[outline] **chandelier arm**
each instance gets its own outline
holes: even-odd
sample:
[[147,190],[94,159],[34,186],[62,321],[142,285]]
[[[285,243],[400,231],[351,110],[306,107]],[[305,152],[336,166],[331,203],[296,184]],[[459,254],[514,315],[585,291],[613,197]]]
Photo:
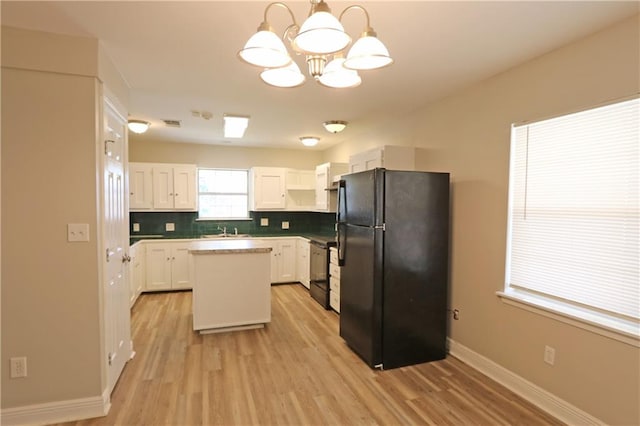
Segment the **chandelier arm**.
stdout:
[[359,5],[351,5],[343,10],[339,16],[339,21],[342,22],[343,15],[348,11],[353,9],[357,9],[362,11],[365,15],[366,19],[366,28],[364,32],[365,34],[370,35],[374,35],[375,37],[375,33],[373,30],[370,25],[370,17],[367,11],[363,6]]
[[[264,16],[264,21],[267,22],[267,16],[269,9],[273,6],[279,6],[285,8],[289,13],[293,22],[293,25],[298,26],[294,15],[292,11],[285,3],[279,2],[273,2],[268,5],[265,9]],[[289,28],[292,26],[288,27]]]

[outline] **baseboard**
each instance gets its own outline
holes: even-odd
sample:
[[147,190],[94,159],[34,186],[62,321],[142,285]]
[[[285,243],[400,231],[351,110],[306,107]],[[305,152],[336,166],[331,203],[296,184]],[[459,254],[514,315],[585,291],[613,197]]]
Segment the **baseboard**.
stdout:
[[25,406],[0,410],[0,422],[3,426],[26,425],[42,425],[65,422],[97,417],[105,416],[108,412],[110,408],[110,396],[106,389],[101,396],[71,400]]
[[605,423],[565,401],[508,370],[485,357],[458,343],[451,339],[448,339],[449,354],[494,380],[528,401],[566,424],[595,425],[604,425]]

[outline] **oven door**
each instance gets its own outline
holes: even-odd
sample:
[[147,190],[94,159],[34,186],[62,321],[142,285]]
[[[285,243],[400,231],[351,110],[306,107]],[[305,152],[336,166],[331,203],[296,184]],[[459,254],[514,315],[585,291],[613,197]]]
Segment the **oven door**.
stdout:
[[329,302],[329,292],[328,269],[328,248],[320,243],[311,241],[310,248],[310,294],[316,301],[326,309],[330,309]]

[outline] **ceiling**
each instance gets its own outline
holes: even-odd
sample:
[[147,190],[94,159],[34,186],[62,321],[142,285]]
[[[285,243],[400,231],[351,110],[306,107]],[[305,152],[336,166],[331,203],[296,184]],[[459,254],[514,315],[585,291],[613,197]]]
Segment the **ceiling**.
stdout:
[[[611,25],[639,11],[640,2],[552,1],[361,1],[371,17],[371,25],[396,62],[388,68],[361,72],[363,82],[359,87],[348,89],[325,89],[310,78],[302,87],[290,89],[274,88],[261,82],[258,69],[240,61],[236,55],[261,22],[268,1],[43,1],[1,1],[2,25],[98,38],[130,87],[130,118],[150,121],[152,125],[147,134],[130,136],[134,140],[162,140],[219,145],[308,149],[299,143],[298,136],[313,135],[322,137],[315,149],[323,150],[356,134],[366,123],[409,113],[458,90]],[[222,116],[226,113],[249,115],[251,119],[245,136],[242,140],[223,139]],[[364,28],[365,20],[361,12],[354,10],[345,14],[342,23],[354,40]],[[283,8],[271,8],[268,19],[279,35],[290,23],[290,17]],[[341,134],[331,135],[322,128],[322,122],[333,119],[349,121],[349,126]],[[309,10],[309,1],[287,1],[301,26]],[[326,0],[336,16],[353,1]],[[165,127],[163,119],[181,120],[181,128]],[[192,115],[193,110],[211,113],[209,121]],[[295,57],[301,69],[306,74],[304,57]]]

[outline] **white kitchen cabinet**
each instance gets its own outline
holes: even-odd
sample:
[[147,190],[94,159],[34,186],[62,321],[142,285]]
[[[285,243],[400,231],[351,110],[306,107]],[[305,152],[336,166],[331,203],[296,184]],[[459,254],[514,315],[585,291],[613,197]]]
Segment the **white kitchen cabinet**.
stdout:
[[340,267],[338,263],[338,257],[337,248],[331,247],[329,251],[329,274],[330,296],[329,298],[330,302],[330,307],[339,313],[340,311]]
[[259,238],[251,240],[259,247],[271,247],[271,283],[277,283],[293,282],[297,281],[296,273],[297,243],[298,237],[292,237],[288,238]]
[[196,178],[197,166],[189,164],[129,163],[130,211],[197,211],[197,185]]
[[148,210],[153,209],[153,196],[152,192],[153,188],[153,184],[152,165],[145,163],[129,163],[129,179],[130,201],[129,206],[130,210]]
[[411,147],[387,145],[351,155],[349,159],[349,173],[354,173],[373,169],[379,167],[385,168],[391,170],[415,170],[415,148]]
[[131,260],[129,264],[130,278],[130,306],[133,306],[138,297],[144,289],[146,273],[145,267],[146,261],[146,246],[143,244],[136,244],[130,248],[130,254]]
[[310,289],[310,262],[309,258],[310,254],[310,244],[308,240],[304,238],[299,238],[297,242],[296,279],[301,283],[307,288]]
[[149,242],[146,247],[146,281],[145,290],[150,291],[185,289],[191,288],[190,273],[189,265],[190,257],[188,250],[190,242]]
[[153,206],[155,210],[197,210],[196,171],[196,166],[190,165],[155,165],[152,170],[153,176]]
[[333,191],[328,190],[332,186],[334,177],[341,175],[348,172],[348,164],[344,163],[324,163],[316,167],[315,176],[316,181],[315,190],[315,210],[326,212],[335,212],[337,204],[337,191],[333,190]]
[[286,199],[285,206],[287,211],[309,211],[314,209],[315,205],[315,174],[314,170],[286,169],[286,177],[285,181],[286,193]]
[[286,169],[282,168],[262,167],[255,167],[250,170],[250,198],[251,210],[283,210],[286,206],[286,196],[285,192],[286,188]]

